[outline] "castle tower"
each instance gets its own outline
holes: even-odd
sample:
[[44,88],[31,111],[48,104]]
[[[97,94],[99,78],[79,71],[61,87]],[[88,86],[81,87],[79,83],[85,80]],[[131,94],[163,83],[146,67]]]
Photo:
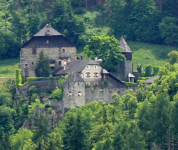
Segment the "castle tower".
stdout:
[[83,79],[81,77],[77,72],[73,72],[64,83],[64,90],[63,94],[64,108],[65,110],[69,110],[71,108],[75,107],[79,107],[85,104],[85,83]]
[[131,75],[134,70],[132,62],[132,52],[130,48],[127,44],[124,38],[122,36],[119,41],[120,42],[120,46],[124,48],[122,51],[122,54],[124,54],[126,58],[126,61],[122,63],[121,62],[118,66],[117,72],[115,73],[112,74],[117,77],[119,80],[124,81],[122,80],[128,81],[129,75],[130,73]]

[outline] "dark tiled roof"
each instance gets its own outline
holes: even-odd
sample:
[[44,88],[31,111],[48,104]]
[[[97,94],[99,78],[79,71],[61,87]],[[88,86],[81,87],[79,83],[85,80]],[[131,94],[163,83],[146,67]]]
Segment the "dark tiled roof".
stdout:
[[67,65],[65,71],[63,68],[55,69],[52,74],[55,76],[60,75],[66,74],[68,72],[72,73],[73,71],[80,72],[87,66],[85,65],[98,65],[100,64],[94,61],[95,60],[88,59],[86,60],[77,60],[72,62]]
[[73,72],[67,79],[65,82],[84,82],[84,81],[81,77],[77,72]]
[[123,52],[127,52],[132,53],[131,49],[130,48],[127,44],[124,38],[122,36],[119,41],[120,42],[120,46],[124,48],[122,51]]
[[146,84],[152,84],[153,83],[155,79],[159,78],[159,75],[157,75],[153,77],[144,81],[143,83]]
[[109,76],[115,80],[119,83],[125,86],[129,86],[117,78],[113,75],[109,73]]
[[58,31],[51,27],[51,25],[46,25],[46,26],[39,31],[39,32],[32,36],[47,36],[46,31],[49,30],[50,32],[49,36],[62,35],[62,34],[58,32]]

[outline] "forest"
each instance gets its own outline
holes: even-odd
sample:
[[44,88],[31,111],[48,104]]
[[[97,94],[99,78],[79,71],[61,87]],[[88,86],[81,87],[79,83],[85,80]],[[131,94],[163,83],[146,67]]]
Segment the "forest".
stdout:
[[[19,57],[19,48],[45,25],[50,23],[54,28],[60,32],[80,48],[82,48],[86,45],[89,38],[95,35],[99,35],[103,34],[109,36],[114,35],[118,40],[122,35],[127,40],[170,45],[171,46],[178,44],[178,20],[177,16],[178,12],[177,0],[105,0],[36,0],[27,1],[23,0],[0,0],[0,20],[1,18],[0,27],[0,53],[1,59]],[[87,15],[88,10],[97,10],[97,18],[94,24],[91,24]],[[92,30],[93,27],[97,27],[97,31]]]
[[[28,92],[28,97],[22,97],[15,99],[16,87],[15,81],[9,79],[0,86],[0,150],[177,150],[178,148],[178,83],[178,53],[174,51],[169,55],[169,59],[159,71],[159,78],[152,85],[143,87],[141,83],[135,94],[131,89],[127,91],[126,95],[121,97],[117,94],[112,94],[113,104],[106,104],[101,101],[94,101],[79,108],[71,108],[65,115],[63,120],[59,121],[57,127],[53,129],[49,127],[49,117],[41,113],[39,118],[34,116],[34,109],[40,107],[44,107],[53,111],[51,107],[40,102],[41,93],[35,87],[31,87]],[[19,57],[19,48],[46,24],[49,23],[57,30],[81,48],[85,47],[88,41],[93,35],[113,36],[118,39],[122,36],[127,40],[145,42],[173,46],[178,45],[178,0],[77,0],[0,0],[0,59],[14,58]],[[96,24],[90,24],[87,15],[88,10],[98,10]],[[29,121],[32,117],[36,123],[31,129],[22,129],[22,126],[25,121]],[[97,32],[91,29],[97,26]]]

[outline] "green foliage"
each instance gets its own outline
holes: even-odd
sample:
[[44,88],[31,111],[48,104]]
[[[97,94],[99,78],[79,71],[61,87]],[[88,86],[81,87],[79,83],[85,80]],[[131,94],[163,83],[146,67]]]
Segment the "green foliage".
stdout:
[[45,105],[41,103],[39,99],[36,99],[35,102],[33,102],[30,106],[29,104],[28,109],[29,115],[33,115],[35,108],[42,107],[46,106]]
[[50,88],[46,88],[45,91],[45,93],[52,94],[52,90]]
[[121,53],[122,49],[119,45],[119,41],[112,36],[92,36],[90,40],[88,41],[88,45],[85,46],[84,50],[88,57],[92,58],[93,60],[96,57],[103,60],[102,64],[105,69],[112,71],[116,70],[118,66],[117,64],[125,61],[125,56]]
[[136,86],[139,84],[137,83],[130,82],[122,81],[123,82],[127,84],[127,85]]
[[157,75],[159,71],[159,67],[153,67],[153,76]]
[[94,92],[94,88],[92,87],[91,86],[91,91]]
[[146,66],[145,69],[145,77],[151,77],[152,73],[152,66],[148,65],[150,66]]
[[38,94],[39,92],[39,91],[35,86],[31,86],[28,91],[28,96],[32,96],[34,94]]
[[63,89],[63,84],[66,79],[70,76],[70,72],[68,72],[66,76],[61,76],[58,81],[59,82],[59,86],[62,91]]
[[52,94],[53,94],[52,97],[54,99],[56,99],[60,101],[61,99],[62,101],[63,95],[63,91],[60,89],[61,90],[57,89],[53,91]]
[[143,69],[142,66],[143,65],[137,65],[137,70],[139,73],[143,73],[143,70],[141,69]]
[[133,10],[129,16],[128,23],[129,35],[127,36],[131,36],[132,39],[139,41],[149,42],[156,43],[160,43],[161,41],[161,37],[160,37],[158,25],[161,20],[161,14],[157,9],[155,5],[154,0],[138,0],[134,6]]
[[25,129],[21,130],[23,129],[19,129],[17,133],[14,135],[10,136],[11,146],[12,150],[18,150],[16,149],[20,150],[24,150],[23,149],[27,143],[25,143],[30,141],[33,136],[33,132],[31,130]]
[[62,150],[63,148],[63,143],[62,136],[57,132],[52,132],[49,136],[48,141],[47,139],[46,148],[45,146],[46,150],[52,150],[50,149],[57,150]]
[[175,51],[170,51],[172,52],[168,53],[169,58],[168,62],[172,65],[178,62],[178,51],[174,50]]
[[2,106],[0,106],[0,143],[3,139],[3,136],[7,134],[8,136],[13,134],[15,130],[14,131],[14,127],[13,123],[14,123],[13,119],[15,111],[9,107],[7,107],[4,105]]
[[39,54],[39,58],[38,58],[35,70],[35,73],[37,77],[49,77],[51,72],[49,64],[49,58],[46,56],[45,55],[43,51],[42,50]]
[[104,80],[104,86],[107,86],[105,87],[109,86],[109,85],[108,81]]
[[169,45],[176,45],[178,42],[178,33],[177,35],[178,29],[178,19],[174,17],[167,17],[163,18],[161,23],[159,23],[159,28],[162,38],[163,38],[165,43]]
[[50,104],[46,103],[45,106],[45,108],[50,108],[52,106]]
[[17,69],[16,72],[16,84],[17,86],[22,84],[22,70],[21,69]]
[[34,117],[34,120],[36,123],[33,128],[33,130],[32,130],[34,134],[32,138],[32,140],[35,144],[36,143],[38,149],[40,148],[44,148],[48,138],[49,138],[49,134],[51,133],[51,129],[49,127],[49,120],[48,116],[47,116],[44,114],[40,113],[40,116],[36,117]]

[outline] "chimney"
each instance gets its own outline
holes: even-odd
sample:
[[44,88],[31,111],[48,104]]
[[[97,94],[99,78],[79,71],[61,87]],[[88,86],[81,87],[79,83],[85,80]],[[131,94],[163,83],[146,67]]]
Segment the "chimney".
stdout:
[[68,61],[64,60],[63,63],[64,70],[66,70],[67,62]]
[[66,65],[64,65],[64,70],[66,70]]
[[99,60],[97,59],[99,58],[95,57],[95,61]]
[[132,72],[134,72],[134,64],[132,62]]
[[83,56],[81,52],[80,57],[80,59],[83,60]]

